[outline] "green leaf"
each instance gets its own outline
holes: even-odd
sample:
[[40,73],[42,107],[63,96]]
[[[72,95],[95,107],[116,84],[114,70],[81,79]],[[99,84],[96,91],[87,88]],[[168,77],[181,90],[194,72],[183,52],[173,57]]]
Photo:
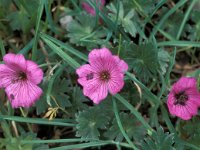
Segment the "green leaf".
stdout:
[[163,128],[161,127],[160,126],[157,130],[157,132],[155,131],[154,130],[151,136],[145,139],[144,140],[142,144],[141,143],[142,150],[175,150],[174,146],[173,148],[174,140],[174,136],[173,134],[165,133],[164,132]]
[[145,0],[136,0],[131,3],[133,3],[133,7],[138,10],[141,14],[147,16],[147,14],[151,14],[156,6],[156,4],[160,1],[158,0],[147,0],[149,1]]
[[135,25],[133,21],[131,20],[134,16],[134,12],[132,9],[125,17],[122,21],[122,25],[124,28],[125,32],[127,32],[131,34],[131,36],[135,37],[137,32],[136,26]]
[[169,67],[170,56],[168,52],[162,49],[160,49],[158,53],[158,57],[161,70],[162,74],[165,74],[167,70],[168,65]]
[[100,129],[106,129],[109,122],[109,118],[107,114],[105,113],[105,109],[100,108],[102,107],[95,106],[81,112],[80,112],[76,115],[76,119],[78,123],[76,127],[77,130],[76,135],[76,136],[80,137],[85,140],[87,141],[92,140],[98,140],[100,136]]
[[27,27],[28,25],[29,27],[30,18],[29,18],[27,13],[23,10],[19,10],[21,11],[12,12],[9,16],[8,14],[7,18],[9,21],[10,25],[13,31],[14,30],[21,30],[25,31]]
[[140,45],[136,45],[131,43],[132,44],[128,44],[124,49],[126,49],[126,55],[124,55],[129,57],[125,57],[126,62],[129,64],[129,69],[133,69],[133,70],[136,74],[137,77],[145,82],[149,81],[149,79],[156,75],[157,72],[160,68],[159,69],[158,51],[153,45],[154,44],[149,43]]
[[[134,140],[138,141],[138,140],[143,138],[145,134],[146,129],[145,131],[144,125],[143,127],[136,118],[132,115],[123,112],[121,113],[120,114],[120,118],[123,125],[125,131],[130,139],[134,139]],[[121,142],[122,142],[124,138],[117,124],[117,122],[115,118],[112,123],[112,125],[107,131],[104,135],[109,138],[109,139],[114,140]]]
[[19,10],[11,13],[7,16],[7,18],[9,21],[10,27],[11,25],[12,30],[21,30],[25,33],[30,32],[30,30],[35,24],[37,9],[39,5],[39,1],[37,0],[31,0],[29,1],[24,1],[16,2],[19,8]]
[[79,88],[81,87],[76,86],[71,90],[73,91],[69,91],[72,93],[70,101],[72,105],[72,106],[66,109],[68,110],[66,111],[71,112],[71,113],[74,118],[74,114],[78,111],[81,111],[88,108],[88,106],[83,102],[87,102],[88,100],[83,94],[82,89]]
[[179,124],[179,132],[182,139],[186,139],[189,142],[199,147],[200,147],[200,142],[199,144],[200,136],[200,119],[196,117],[191,120],[186,122],[184,121],[180,121]]
[[11,137],[13,138],[9,139],[10,138],[4,139],[3,147],[4,145],[6,148],[6,150],[21,150],[25,149],[28,150],[32,150],[49,149],[48,145],[46,145],[41,143],[37,144],[39,143],[23,143],[20,141],[25,140],[32,140],[37,139],[36,136],[37,135],[32,133],[26,132],[28,133],[24,133],[19,137]]
[[47,97],[43,96],[40,98],[41,99],[37,101],[36,104],[36,111],[37,115],[39,115],[44,112],[46,111],[49,106],[47,103],[46,98]]
[[132,20],[134,16],[135,18],[135,13],[133,9],[130,9],[128,13],[127,12],[126,16],[123,15],[125,15],[124,11],[124,7],[122,2],[120,0],[119,5],[119,9],[118,11],[116,6],[115,8],[115,5],[111,3],[111,4],[106,7],[109,9],[110,13],[108,14],[113,22],[116,22],[117,20],[117,24],[122,26],[123,27],[125,32],[128,32],[131,36],[135,37],[137,33],[136,25],[135,24],[133,20]]
[[94,17],[90,15],[85,13],[80,13],[76,18],[76,19],[70,22],[67,28],[68,32],[69,32],[67,36],[70,38],[70,42],[79,46],[85,46],[89,48],[93,47],[93,48],[100,44],[104,42],[105,41],[101,39],[104,38],[105,38],[107,33],[106,34],[106,30],[101,26],[97,26],[96,28],[96,21]]
[[[68,81],[65,79],[57,79],[55,83],[54,81],[54,84],[51,95],[55,98],[56,101],[59,106],[59,107],[64,108],[72,106],[71,102],[69,100],[69,96],[66,94],[69,90],[69,81]],[[55,106],[57,105],[55,104],[54,104]]]

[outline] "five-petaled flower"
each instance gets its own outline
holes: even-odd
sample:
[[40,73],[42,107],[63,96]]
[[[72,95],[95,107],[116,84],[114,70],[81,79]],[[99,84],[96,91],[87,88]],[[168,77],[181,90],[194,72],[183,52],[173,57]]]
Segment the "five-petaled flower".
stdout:
[[101,48],[103,49],[96,49],[92,50],[89,54],[89,64],[82,65],[81,67],[76,70],[76,74],[77,73],[79,77],[78,81],[83,87],[83,91],[84,95],[89,97],[93,102],[97,104],[107,97],[108,93],[108,91],[113,95],[117,93],[123,88],[124,84],[124,72],[128,70],[128,65],[122,60],[117,56],[113,55],[112,54],[109,49],[105,48]]
[[197,82],[195,78],[191,77],[182,77],[173,85],[171,90],[168,96],[167,104],[168,106],[169,112],[173,115],[177,116],[183,119],[184,120],[188,120],[192,118],[192,116],[196,115],[198,112],[198,108],[200,105],[200,94],[198,91],[197,86]]
[[[93,16],[97,15],[96,14],[96,13],[95,9],[86,2],[83,2],[82,5],[83,9]],[[97,7],[98,5],[98,9],[101,10],[102,10],[102,9],[105,4],[105,0],[91,0],[93,1],[90,1],[94,3],[94,1]]]
[[43,77],[43,72],[38,66],[36,63],[30,60],[25,60],[24,56],[21,54],[14,54],[8,53],[10,54],[6,54],[3,58],[3,62],[4,60],[5,64],[0,64],[0,88],[5,88],[6,93],[11,104],[13,108],[24,107],[28,108],[29,107],[37,100],[38,100],[42,93],[42,92],[41,88],[36,85],[42,81]]

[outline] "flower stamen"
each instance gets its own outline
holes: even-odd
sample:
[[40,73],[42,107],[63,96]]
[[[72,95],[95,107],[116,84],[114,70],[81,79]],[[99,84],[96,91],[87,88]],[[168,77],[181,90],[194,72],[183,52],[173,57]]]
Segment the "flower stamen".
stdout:
[[26,73],[25,73],[21,71],[18,73],[18,80],[26,80],[27,78],[27,77]]
[[184,106],[186,105],[186,101],[188,100],[188,96],[183,90],[182,92],[175,94],[176,101],[175,99],[174,105],[178,105],[177,104]]
[[110,78],[110,73],[107,71],[102,71],[100,74],[100,79],[103,81],[108,81]]

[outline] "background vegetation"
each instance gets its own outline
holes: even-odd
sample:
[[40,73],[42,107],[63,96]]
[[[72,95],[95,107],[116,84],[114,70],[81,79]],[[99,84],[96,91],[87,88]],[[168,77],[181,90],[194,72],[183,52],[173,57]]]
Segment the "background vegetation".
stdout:
[[[92,1],[86,0],[96,11],[97,16],[92,16],[83,10],[81,6],[82,1],[75,0],[0,0],[0,59],[8,52],[23,54],[26,58],[37,62],[46,74],[41,85],[43,92],[41,99],[30,109],[12,109],[3,90],[0,91],[0,149],[11,150],[15,149],[26,150],[32,149],[37,150],[50,149],[54,150],[91,148],[108,149],[140,149],[145,150],[200,149],[200,116],[193,117],[190,121],[184,121],[170,115],[166,105],[167,95],[172,84],[182,76],[193,76],[199,79],[200,55],[200,4],[198,0],[112,0],[107,0],[103,9],[99,12],[97,5]],[[106,47],[126,61],[129,65],[129,72],[126,73],[124,89],[118,94],[114,96],[108,96],[100,105],[94,105],[88,98],[83,96],[81,86],[77,84],[77,76],[74,71],[82,64],[87,63],[87,54],[94,48]]]

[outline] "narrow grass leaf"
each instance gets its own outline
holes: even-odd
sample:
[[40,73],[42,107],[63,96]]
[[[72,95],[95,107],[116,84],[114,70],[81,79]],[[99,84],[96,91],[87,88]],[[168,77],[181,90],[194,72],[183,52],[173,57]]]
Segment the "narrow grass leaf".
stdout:
[[41,20],[42,12],[43,14],[44,4],[45,1],[44,0],[40,0],[40,3],[38,9],[37,18],[36,23],[35,34],[33,46],[32,51],[32,60],[36,60],[36,54],[38,42],[39,28]]
[[33,45],[34,41],[34,39],[32,39],[25,47],[18,52],[18,54],[24,54],[24,55],[28,53],[31,49]]
[[75,69],[79,67],[80,65],[76,60],[72,58],[67,54],[59,47],[57,46],[52,42],[46,38],[42,37],[43,41],[57,54],[65,61],[73,68]]
[[52,121],[47,120],[49,119],[34,118],[27,118],[15,116],[12,116],[0,115],[0,119],[14,121],[19,122],[30,123],[37,124],[50,125],[65,126],[73,127],[77,125],[76,124],[68,123],[61,122],[57,122],[52,120]]
[[135,76],[128,72],[126,72],[127,77],[133,81],[134,82],[136,82],[145,93],[147,97],[148,95],[149,99],[151,99],[154,105],[158,104],[159,102],[160,104],[160,100],[150,91],[148,87],[147,87],[138,80],[135,78]]
[[133,149],[138,150],[136,146],[135,148],[135,146],[126,133],[124,129],[121,121],[119,116],[118,111],[117,105],[114,97],[113,99],[113,107],[114,111],[118,126],[125,139],[126,139],[129,144]]
[[160,42],[159,41],[158,46],[162,47],[160,46],[170,46],[185,47],[200,47],[200,42],[186,41],[165,41],[164,42]]
[[150,125],[146,122],[142,116],[129,102],[120,95],[118,94],[117,94],[113,96],[117,99],[126,107],[131,111],[131,114],[132,112],[134,116],[135,114],[135,117],[145,126],[143,127],[147,127],[145,128],[151,132],[152,130],[153,132],[153,130]]
[[40,37],[45,38],[46,38],[58,46],[66,50],[66,51],[71,53],[72,54],[85,61],[87,61],[87,56],[84,54],[73,48],[69,45],[58,40],[46,34],[42,33],[41,32]]
[[192,11],[192,10],[194,6],[197,1],[198,0],[192,0],[192,1],[187,10],[184,17],[180,27],[178,33],[176,37],[176,38],[178,41],[180,37],[184,27],[186,23],[186,21],[187,21],[191,11]]
[[2,39],[0,37],[0,48],[2,56],[3,57],[6,53],[3,43]]
[[167,12],[157,24],[158,25],[154,26],[153,30],[150,37],[151,38],[156,34],[159,28],[161,28],[161,27],[164,23],[174,12],[178,10],[178,8],[179,8],[184,5],[187,1],[188,0],[182,0],[180,1],[171,9]]

